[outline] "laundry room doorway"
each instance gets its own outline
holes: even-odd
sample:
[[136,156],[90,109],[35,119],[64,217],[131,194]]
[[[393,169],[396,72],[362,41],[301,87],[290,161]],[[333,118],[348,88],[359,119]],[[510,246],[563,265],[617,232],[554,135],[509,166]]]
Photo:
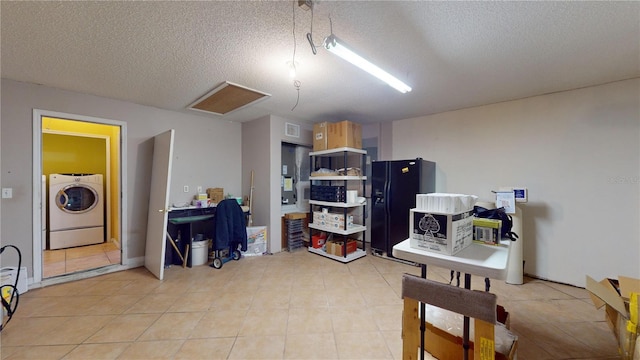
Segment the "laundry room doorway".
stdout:
[[[123,161],[126,157],[125,139],[126,131],[125,124],[119,121],[38,110],[34,110],[34,221],[33,276],[34,282],[53,283],[69,281],[120,268],[126,258],[126,239],[122,230],[124,226],[123,208],[126,201],[123,189],[125,178]],[[40,186],[35,188],[36,178]]]

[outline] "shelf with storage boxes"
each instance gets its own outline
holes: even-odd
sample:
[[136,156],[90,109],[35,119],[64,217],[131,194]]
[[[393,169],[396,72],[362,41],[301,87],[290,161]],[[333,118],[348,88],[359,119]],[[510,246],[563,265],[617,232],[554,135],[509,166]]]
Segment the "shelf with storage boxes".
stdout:
[[349,262],[366,255],[364,236],[366,230],[365,221],[366,216],[365,209],[364,186],[367,178],[362,173],[366,155],[366,151],[360,149],[348,147],[342,147],[311,152],[310,197],[310,206],[311,220],[309,227],[311,242],[308,251],[342,262]]

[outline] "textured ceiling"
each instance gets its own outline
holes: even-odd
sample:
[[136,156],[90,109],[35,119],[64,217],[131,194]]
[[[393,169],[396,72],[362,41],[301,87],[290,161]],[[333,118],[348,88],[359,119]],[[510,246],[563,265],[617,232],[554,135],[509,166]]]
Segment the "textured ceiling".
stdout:
[[[313,13],[313,39],[319,50],[314,56],[305,36],[311,29],[313,12],[304,10],[291,1],[111,2],[67,1],[61,2],[1,1],[1,71],[2,77],[225,120],[247,121],[269,114],[310,122],[347,119],[363,123],[407,118],[610,82],[640,76],[640,2],[489,2],[317,1]],[[271,98],[224,116],[201,114],[186,107],[225,80],[271,94]],[[331,32],[330,17],[334,33],[370,60],[410,85],[414,91],[403,95],[319,46]],[[294,59],[298,64],[299,93],[288,75],[287,62]]]

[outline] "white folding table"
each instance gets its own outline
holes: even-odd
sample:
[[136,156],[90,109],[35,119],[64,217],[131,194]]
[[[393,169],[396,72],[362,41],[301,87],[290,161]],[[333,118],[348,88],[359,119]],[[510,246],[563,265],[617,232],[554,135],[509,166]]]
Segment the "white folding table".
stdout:
[[[426,278],[427,265],[437,266],[465,274],[464,288],[471,289],[471,275],[481,276],[485,278],[485,290],[489,292],[489,279],[506,280],[509,255],[509,241],[502,241],[500,245],[490,245],[474,243],[454,255],[447,255],[435,252],[430,252],[410,247],[410,239],[407,239],[393,246],[392,253],[394,257],[420,264],[422,268],[422,277]],[[469,337],[469,317],[464,317],[463,339],[464,359],[468,359]],[[421,315],[421,359],[424,359],[424,338],[425,318]],[[424,304],[421,304],[420,314],[425,314]]]

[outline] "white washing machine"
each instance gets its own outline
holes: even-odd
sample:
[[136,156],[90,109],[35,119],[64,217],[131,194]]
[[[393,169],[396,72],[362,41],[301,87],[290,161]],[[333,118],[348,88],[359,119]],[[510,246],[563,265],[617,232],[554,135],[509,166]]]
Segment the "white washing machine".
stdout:
[[58,249],[85,245],[96,244],[104,242],[104,215],[103,174],[49,174],[49,249]]

